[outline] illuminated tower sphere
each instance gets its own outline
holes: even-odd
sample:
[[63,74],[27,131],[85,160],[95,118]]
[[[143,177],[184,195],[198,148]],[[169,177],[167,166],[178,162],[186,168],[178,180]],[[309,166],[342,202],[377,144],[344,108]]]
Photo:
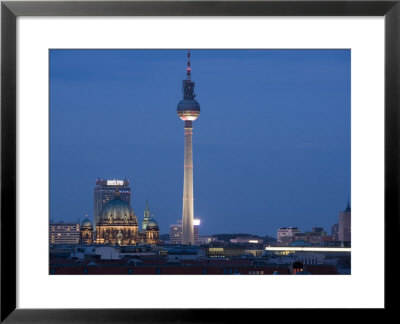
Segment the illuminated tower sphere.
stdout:
[[178,116],[185,122],[184,126],[185,134],[184,173],[183,200],[182,223],[182,244],[194,244],[194,238],[193,219],[194,215],[193,194],[193,168],[192,145],[192,128],[193,130],[192,122],[197,119],[200,113],[200,106],[195,99],[194,88],[195,83],[191,79],[190,52],[188,52],[188,59],[186,73],[187,71],[187,76],[185,80],[183,80],[183,99],[178,103],[177,110]]

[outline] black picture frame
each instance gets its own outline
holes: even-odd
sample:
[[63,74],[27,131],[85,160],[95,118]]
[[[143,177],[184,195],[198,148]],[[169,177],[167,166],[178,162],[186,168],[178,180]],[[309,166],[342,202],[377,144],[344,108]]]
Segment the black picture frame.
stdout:
[[[16,36],[16,19],[20,16],[384,16],[385,24],[385,198],[385,311],[394,309],[396,305],[395,290],[399,282],[398,277],[395,273],[395,265],[389,251],[399,236],[399,216],[400,206],[399,199],[400,127],[400,0],[343,1],[329,0],[302,1],[298,0],[220,1],[180,1],[1,1],[1,242],[1,323],[130,323],[158,322],[162,323],[235,322],[244,313],[254,319],[264,317],[266,309],[181,309],[16,309],[16,276],[16,165],[17,161],[16,152]],[[366,263],[373,262],[373,256],[370,260],[365,260]]]

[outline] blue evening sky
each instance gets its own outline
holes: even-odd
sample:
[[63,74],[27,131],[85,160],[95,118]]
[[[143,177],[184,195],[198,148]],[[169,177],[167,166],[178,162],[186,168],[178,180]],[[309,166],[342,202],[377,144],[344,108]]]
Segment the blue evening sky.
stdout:
[[[350,50],[191,50],[192,78],[195,82],[196,100],[200,103],[201,115],[195,122],[193,135],[195,218],[201,218],[200,235],[220,233],[247,233],[276,236],[278,227],[296,226],[305,231],[315,227],[324,227],[330,234],[330,226],[338,221],[338,212],[344,209],[350,196]],[[96,178],[111,179],[130,179],[132,193],[131,204],[141,223],[146,199],[149,199],[150,210],[159,224],[161,234],[168,233],[168,226],[181,218],[183,185],[184,132],[183,123],[176,114],[176,107],[182,96],[182,81],[185,77],[186,50],[50,50],[50,218],[55,221],[83,219],[86,212],[93,218],[93,192]]]

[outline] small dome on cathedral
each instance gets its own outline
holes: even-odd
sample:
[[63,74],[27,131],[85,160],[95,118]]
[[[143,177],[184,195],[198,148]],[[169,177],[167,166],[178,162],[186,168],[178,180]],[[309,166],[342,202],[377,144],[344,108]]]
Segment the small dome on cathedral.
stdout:
[[93,227],[91,221],[89,219],[87,214],[86,214],[84,219],[81,224],[81,229],[92,229]]
[[146,229],[146,231],[153,230],[157,230],[158,232],[159,228],[157,221],[153,218],[148,222]]

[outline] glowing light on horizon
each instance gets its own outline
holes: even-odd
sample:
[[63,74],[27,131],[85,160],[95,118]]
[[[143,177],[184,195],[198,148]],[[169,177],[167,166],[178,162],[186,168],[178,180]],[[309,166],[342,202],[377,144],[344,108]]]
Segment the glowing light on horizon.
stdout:
[[195,225],[199,226],[200,224],[200,219],[193,219],[193,225]]
[[351,248],[345,248],[325,247],[266,247],[265,250],[268,251],[303,251],[322,252],[351,252]]

